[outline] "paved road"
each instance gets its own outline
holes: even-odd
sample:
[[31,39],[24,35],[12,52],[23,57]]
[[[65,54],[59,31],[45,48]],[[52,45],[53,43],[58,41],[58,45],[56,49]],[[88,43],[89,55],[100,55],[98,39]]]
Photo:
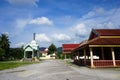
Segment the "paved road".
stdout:
[[0,71],[0,80],[120,80],[120,70],[119,68],[115,69],[92,69],[85,67],[79,67],[74,65],[66,64],[66,62],[65,61],[57,60],[45,60],[47,61],[42,61],[41,63],[25,66],[20,67],[13,69],[11,69]]

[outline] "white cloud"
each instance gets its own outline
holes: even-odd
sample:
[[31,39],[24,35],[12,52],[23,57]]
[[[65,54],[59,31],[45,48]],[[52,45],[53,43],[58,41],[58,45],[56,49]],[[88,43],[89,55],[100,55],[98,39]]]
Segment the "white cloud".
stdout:
[[31,24],[44,25],[52,25],[54,23],[46,17],[41,17],[39,18],[33,19],[27,18],[29,19],[17,19],[16,22],[16,26],[14,26],[20,29],[24,29],[23,28],[27,26],[25,25]]
[[59,41],[67,41],[71,40],[71,37],[65,34],[54,34],[53,37],[54,38]]
[[85,23],[79,23],[77,24],[71,28],[71,30],[75,35],[77,37],[81,38],[85,38],[89,33],[89,29],[86,25]]
[[86,19],[95,17],[103,15],[106,13],[107,13],[104,8],[100,7],[101,8],[95,8],[83,16],[82,15],[82,19]]
[[44,34],[36,34],[36,40],[40,42],[51,42],[50,38],[48,38],[46,34],[42,33]]
[[87,33],[87,29],[84,23],[80,23],[78,24],[74,27],[71,29],[78,34],[86,34]]
[[16,26],[17,28],[21,28],[21,29],[25,27],[28,23],[29,20],[25,19],[20,19],[16,20]]
[[9,34],[11,33],[7,32],[2,32],[2,34],[10,35]]
[[14,43],[14,47],[21,47],[26,44],[24,42],[20,42],[15,44]]
[[120,12],[119,14],[120,10],[120,8],[113,9],[109,10],[105,10],[104,8],[96,8],[92,10],[91,11],[84,15],[83,16],[83,17],[79,19],[77,23],[74,23],[76,24],[72,26],[71,29],[76,36],[75,38],[77,39],[79,36],[79,38],[83,38],[85,39],[89,37],[91,29],[93,28],[98,29],[103,29],[103,28],[107,29],[111,29],[120,28],[120,22],[119,24],[120,18],[120,14],[119,16]]
[[94,11],[95,13],[100,14],[104,14],[106,12],[104,8],[100,7],[101,8],[95,8]]
[[39,2],[39,0],[7,0],[11,5],[24,6],[37,6],[37,2]]
[[31,24],[44,25],[52,25],[54,23],[46,17],[39,17],[35,19],[33,19],[28,23]]

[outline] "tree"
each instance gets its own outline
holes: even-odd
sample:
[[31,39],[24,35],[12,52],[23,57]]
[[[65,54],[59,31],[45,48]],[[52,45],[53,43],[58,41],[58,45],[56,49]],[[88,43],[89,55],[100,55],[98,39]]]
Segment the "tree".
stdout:
[[57,50],[56,46],[53,44],[51,44],[48,49],[48,54],[52,54],[56,52]]
[[23,53],[24,51],[22,47],[20,48],[10,48],[10,54],[9,59],[12,60],[16,60],[24,58],[23,57]]
[[7,35],[5,34],[1,34],[0,39],[0,47],[2,51],[1,53],[3,53],[4,50],[5,55],[4,56],[7,60],[9,56],[9,51],[10,43]]
[[0,50],[0,61],[4,59],[5,52],[1,47]]

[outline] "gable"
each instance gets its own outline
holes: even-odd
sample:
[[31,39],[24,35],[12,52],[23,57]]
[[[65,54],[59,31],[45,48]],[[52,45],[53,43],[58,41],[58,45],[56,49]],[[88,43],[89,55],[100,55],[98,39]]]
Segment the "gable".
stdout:
[[90,40],[99,36],[120,36],[120,29],[92,29],[89,39]]
[[89,39],[90,40],[99,36],[99,35],[93,28],[90,34]]
[[28,45],[25,49],[25,51],[33,51],[33,49],[29,46]]

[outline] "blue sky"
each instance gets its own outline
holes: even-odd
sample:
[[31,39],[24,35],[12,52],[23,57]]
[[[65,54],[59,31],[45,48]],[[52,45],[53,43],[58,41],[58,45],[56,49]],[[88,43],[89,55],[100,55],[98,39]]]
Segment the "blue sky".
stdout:
[[40,47],[47,47],[52,43],[53,43],[58,47],[62,45],[64,43],[79,43],[84,40],[88,39],[90,32],[92,28],[99,29],[103,28],[112,29],[120,29],[120,0],[0,0],[0,34],[5,33],[8,35],[11,43],[11,47],[19,47],[24,44],[24,45],[32,41],[34,31],[36,34],[36,40]]

